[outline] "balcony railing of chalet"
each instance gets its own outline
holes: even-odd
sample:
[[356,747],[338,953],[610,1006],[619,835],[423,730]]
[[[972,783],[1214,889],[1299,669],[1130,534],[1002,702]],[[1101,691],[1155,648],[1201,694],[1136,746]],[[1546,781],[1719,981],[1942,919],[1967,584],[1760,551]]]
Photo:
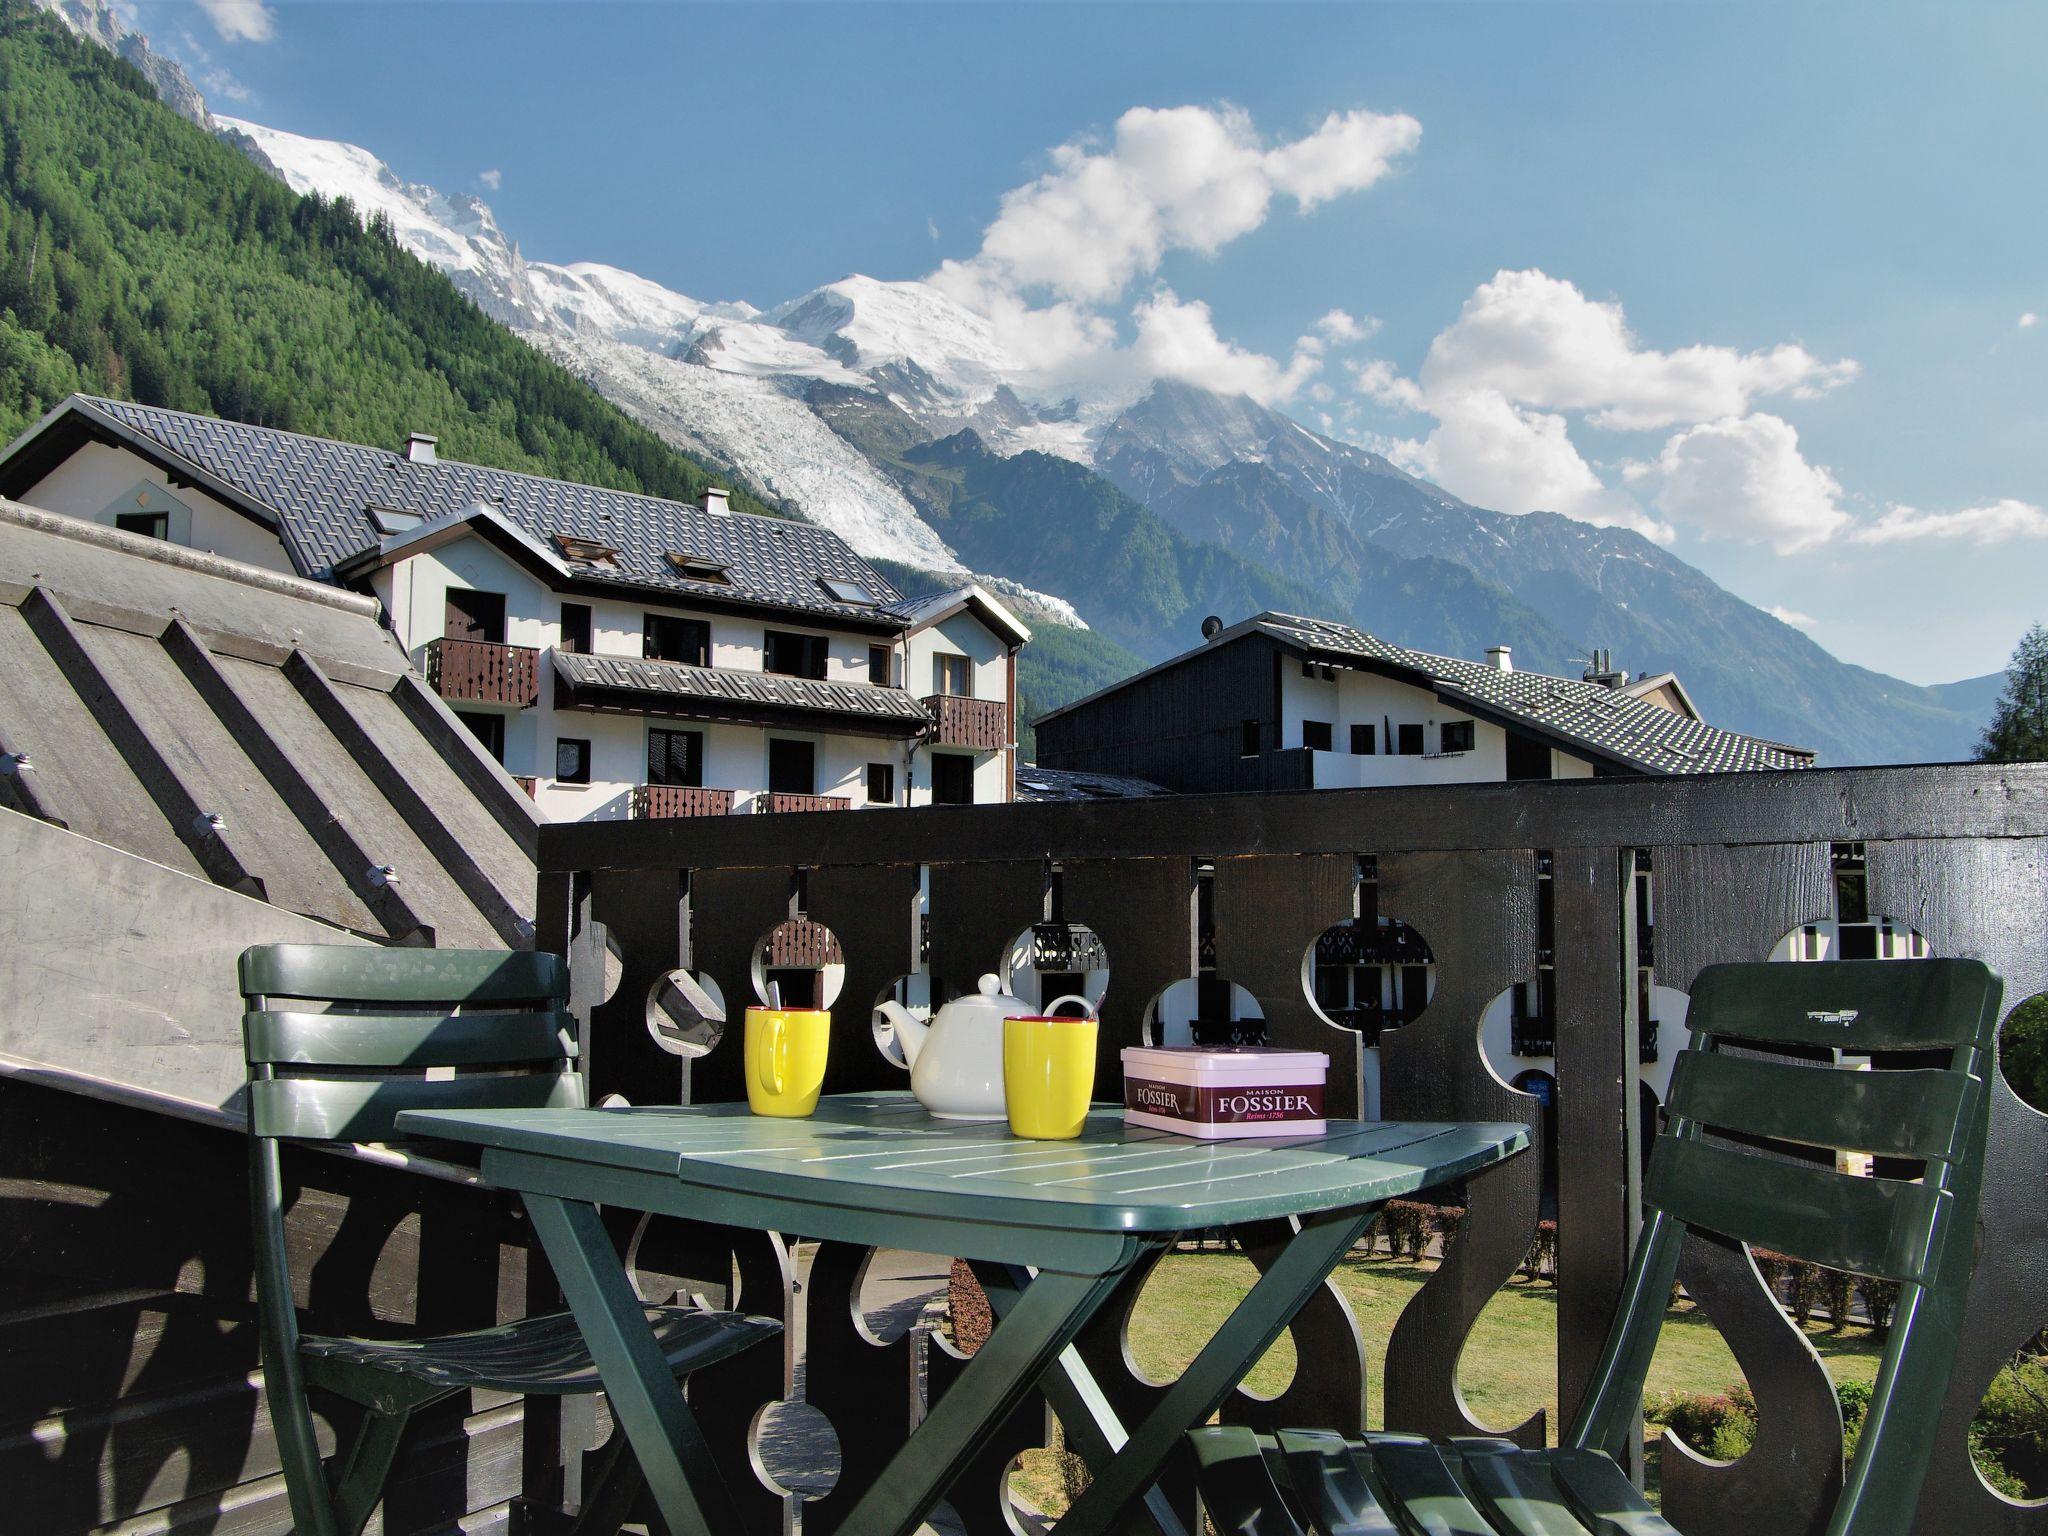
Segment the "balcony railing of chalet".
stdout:
[[538,651],[534,648],[443,637],[429,642],[426,652],[428,682],[444,700],[454,703],[474,703],[507,706],[523,709],[533,706],[538,698]]
[[[971,990],[1027,928],[1082,923],[1099,938],[1111,974],[1102,1012],[1099,1090],[1114,1095],[1120,1048],[1148,1039],[1149,1000],[1194,972],[1202,937],[1215,971],[1258,999],[1270,1043],[1331,1053],[1331,1114],[1356,1114],[1365,1064],[1363,1038],[1318,1013],[1304,988],[1304,964],[1325,932],[1368,910],[1412,927],[1437,968],[1431,1001],[1378,1043],[1381,1111],[1387,1118],[1525,1120],[1554,1141],[1434,1197],[1465,1210],[1457,1234],[1390,1334],[1368,1340],[1390,1427],[1441,1434],[1493,1433],[1468,1417],[1455,1377],[1479,1313],[1525,1258],[1544,1212],[1545,1163],[1555,1169],[1558,1403],[1567,1419],[1588,1391],[1639,1221],[1639,983],[1632,881],[1646,862],[1657,925],[1655,983],[1683,992],[1705,964],[1766,957],[1784,935],[1836,913],[1835,844],[1861,843],[1867,909],[1917,929],[1934,954],[1979,956],[2006,976],[2008,1007],[2048,986],[2048,766],[1834,770],[1682,779],[1460,786],[947,809],[840,819],[830,831],[756,816],[683,822],[556,824],[540,829],[539,944],[569,952],[573,975],[598,976],[615,950],[618,985],[578,984],[593,1099],[727,1101],[744,1095],[736,1029],[703,1055],[678,1060],[649,1035],[649,1001],[678,966],[715,979],[732,1008],[745,999],[764,937],[795,914],[831,930],[845,958],[826,1091],[904,1086],[905,1074],[878,1051],[867,1006],[908,970],[928,969],[939,997]],[[1814,1531],[1842,1476],[1842,1426],[1830,1378],[1772,1300],[1743,1249],[1692,1239],[1679,1270],[1686,1291],[1732,1346],[1757,1397],[1762,1438],[1742,1459],[1721,1465],[1667,1448],[1661,1458],[1662,1509],[1686,1536],[1752,1536],[1760,1509],[1774,1531]],[[837,1431],[842,1469],[834,1491],[803,1514],[811,1536],[826,1532],[907,1434],[919,1375],[917,1335],[881,1342],[860,1320],[864,1251],[826,1241],[796,1290],[784,1239],[696,1229],[641,1266],[722,1286],[737,1265],[748,1309],[807,1320],[809,1401]],[[1990,1491],[1969,1461],[1967,1427],[2001,1363],[2048,1318],[2048,1279],[2036,1236],[2048,1222],[2048,1118],[1997,1092],[1979,1264],[1915,1533],[2041,1530],[2040,1516]],[[1230,1421],[1359,1430],[1368,1358],[1356,1323],[1327,1289],[1293,1326],[1298,1374],[1277,1402],[1237,1396],[1222,1409]],[[1507,1086],[1480,1054],[1477,1021],[1500,994],[1535,980],[1543,927],[1554,931],[1554,1110]],[[781,1391],[780,1361],[745,1363],[705,1395],[722,1464],[737,1469],[752,1530],[780,1531],[783,1499],[746,1473],[753,1414]],[[957,1482],[950,1499],[972,1532],[1007,1533],[1002,1481],[1012,1456],[1044,1440],[1044,1415],[1031,1411]],[[1113,1300],[1078,1345],[1127,1423],[1163,1391],[1127,1366],[1119,1328],[1130,1299]],[[1539,1414],[1505,1432],[1531,1445],[1559,1432]],[[957,1360],[931,1348],[931,1391],[956,1379]]]
[[934,745],[965,747],[983,751],[1000,750],[1009,744],[1008,706],[1002,701],[940,694],[925,697],[921,702],[934,721],[930,742]]
[[535,797],[537,793],[537,778],[533,776],[523,776],[513,775],[514,783],[530,798]]
[[848,796],[822,795],[772,791],[757,794],[752,803],[756,812],[767,813],[833,811],[849,809],[852,803]]
[[726,816],[732,813],[735,793],[731,790],[675,785],[644,785],[633,788],[630,806],[633,819],[660,819],[686,817]]

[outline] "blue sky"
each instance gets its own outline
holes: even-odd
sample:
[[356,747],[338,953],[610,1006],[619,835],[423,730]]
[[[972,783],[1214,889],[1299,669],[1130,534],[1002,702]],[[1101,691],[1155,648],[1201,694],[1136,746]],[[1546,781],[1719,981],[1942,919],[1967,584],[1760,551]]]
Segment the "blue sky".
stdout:
[[[363,143],[409,178],[485,195],[531,257],[612,262],[699,297],[773,303],[850,272],[907,279],[977,255],[1006,193],[1057,173],[1054,151],[1111,157],[1131,108],[1198,107],[1258,150],[1299,141],[1339,113],[1420,127],[1365,185],[1310,201],[1275,191],[1262,216],[1223,239],[1171,241],[1086,312],[1128,341],[1140,310],[1166,291],[1234,350],[1272,358],[1275,404],[1402,458],[1482,505],[1548,505],[1647,528],[1744,598],[1789,615],[1837,656],[1927,683],[1998,669],[2027,622],[2048,617],[2047,325],[2048,234],[2039,157],[2048,138],[2048,7],[1394,6],[401,5],[150,1],[134,9],[158,44],[184,56],[219,108],[290,131]],[[1359,322],[1307,358],[1298,344],[1332,308]]]

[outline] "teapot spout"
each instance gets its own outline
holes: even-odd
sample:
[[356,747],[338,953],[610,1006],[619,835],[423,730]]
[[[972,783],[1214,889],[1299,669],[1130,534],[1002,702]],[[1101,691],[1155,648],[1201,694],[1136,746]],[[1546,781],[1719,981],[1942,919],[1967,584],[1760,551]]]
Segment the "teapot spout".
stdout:
[[903,1051],[906,1065],[914,1067],[929,1035],[929,1027],[892,998],[883,1000],[879,1005],[879,1010],[888,1020]]

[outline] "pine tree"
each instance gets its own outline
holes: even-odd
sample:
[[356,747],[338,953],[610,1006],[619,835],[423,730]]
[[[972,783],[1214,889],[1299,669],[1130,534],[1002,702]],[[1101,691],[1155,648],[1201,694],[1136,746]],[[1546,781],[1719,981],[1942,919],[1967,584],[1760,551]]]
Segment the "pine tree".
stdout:
[[2048,628],[2036,622],[2021,639],[2006,670],[2006,686],[1995,707],[1993,716],[1980,741],[1977,757],[1981,762],[2010,762],[2048,760]]

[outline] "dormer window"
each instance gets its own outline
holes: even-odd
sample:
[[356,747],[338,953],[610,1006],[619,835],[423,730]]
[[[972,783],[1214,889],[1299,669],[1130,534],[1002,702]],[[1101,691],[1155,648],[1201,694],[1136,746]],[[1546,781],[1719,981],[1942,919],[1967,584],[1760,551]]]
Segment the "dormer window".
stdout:
[[616,563],[619,550],[598,540],[557,532],[552,537],[557,550],[564,559],[575,563],[611,565]]
[[688,553],[672,551],[667,553],[666,559],[677,574],[688,580],[710,584],[728,586],[732,584],[728,569],[724,563]]
[[391,536],[407,532],[420,526],[424,519],[420,513],[372,503],[365,507],[365,515],[375,531],[382,536]]
[[856,581],[831,577],[820,577],[818,583],[822,590],[835,601],[849,605],[876,606],[879,600],[867,587]]

